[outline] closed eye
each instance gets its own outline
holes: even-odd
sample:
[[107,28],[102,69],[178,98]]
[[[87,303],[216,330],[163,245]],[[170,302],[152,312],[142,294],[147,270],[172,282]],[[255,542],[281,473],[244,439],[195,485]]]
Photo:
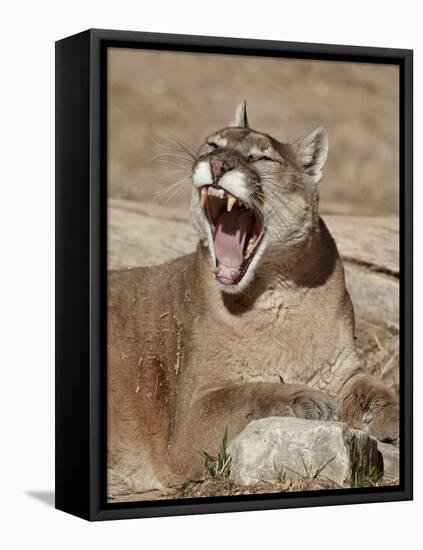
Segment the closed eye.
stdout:
[[263,156],[255,155],[249,155],[248,158],[249,162],[268,161],[275,162],[274,159],[264,155]]

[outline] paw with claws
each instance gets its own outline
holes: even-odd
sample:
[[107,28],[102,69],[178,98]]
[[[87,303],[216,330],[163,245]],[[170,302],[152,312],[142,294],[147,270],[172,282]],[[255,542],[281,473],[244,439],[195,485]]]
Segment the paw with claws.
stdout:
[[398,444],[400,435],[399,430],[399,402],[397,397],[378,380],[372,376],[364,375],[358,375],[346,383],[343,388],[338,402],[342,419],[353,427],[364,430],[380,441],[389,443]]
[[288,384],[275,387],[277,391],[269,393],[268,399],[260,416],[294,416],[300,418],[313,420],[334,421],[339,419],[337,404],[332,398],[322,392],[302,386]]
[[390,443],[395,445],[399,445],[399,406],[397,401],[387,403],[373,403],[371,408],[363,414],[363,428],[371,435],[382,442]]

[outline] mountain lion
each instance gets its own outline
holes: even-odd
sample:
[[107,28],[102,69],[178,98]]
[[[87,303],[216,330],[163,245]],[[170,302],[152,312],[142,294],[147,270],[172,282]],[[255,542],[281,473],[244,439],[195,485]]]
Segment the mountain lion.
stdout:
[[309,419],[340,420],[363,429],[382,441],[396,442],[399,436],[399,414],[397,398],[377,380],[361,370],[355,348],[353,307],[345,285],[343,266],[334,241],[318,212],[318,185],[328,153],[327,131],[320,127],[291,144],[281,143],[269,135],[249,129],[244,101],[237,108],[233,123],[209,136],[199,150],[192,165],[192,187],[191,212],[200,239],[196,252],[162,265],[109,273],[108,299],[108,494],[146,491],[200,476],[203,467],[199,451],[215,452],[226,428],[231,439],[253,419],[272,416],[295,416]]

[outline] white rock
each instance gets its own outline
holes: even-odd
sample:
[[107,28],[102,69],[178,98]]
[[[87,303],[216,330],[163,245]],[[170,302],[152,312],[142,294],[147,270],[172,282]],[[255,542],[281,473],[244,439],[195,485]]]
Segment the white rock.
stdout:
[[246,485],[252,485],[262,480],[274,480],[283,475],[287,478],[313,477],[317,474],[320,479],[327,479],[341,485],[363,476],[372,475],[377,471],[383,471],[382,457],[377,448],[377,441],[366,433],[349,427],[346,423],[317,421],[288,417],[270,417],[251,422],[230,444],[229,451],[232,457],[230,479]]

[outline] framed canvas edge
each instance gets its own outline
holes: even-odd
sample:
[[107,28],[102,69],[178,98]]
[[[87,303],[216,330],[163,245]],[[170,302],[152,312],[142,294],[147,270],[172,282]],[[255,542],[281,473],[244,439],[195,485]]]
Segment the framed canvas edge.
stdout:
[[[89,164],[87,178],[89,189],[89,328],[89,403],[86,415],[89,424],[88,463],[80,464],[89,471],[89,511],[75,514],[90,520],[99,520],[259,510],[409,500],[413,498],[412,485],[412,279],[412,109],[413,91],[412,86],[413,50],[268,41],[249,39],[224,38],[92,29],[89,33]],[[180,51],[212,51],[218,53],[234,53],[242,55],[264,55],[357,62],[398,64],[400,68],[401,106],[400,221],[401,291],[401,435],[401,486],[393,488],[386,487],[370,489],[331,491],[291,494],[287,497],[259,496],[204,499],[117,504],[107,504],[105,481],[106,432],[104,419],[106,382],[104,372],[105,345],[104,334],[106,315],[105,291],[107,279],[107,266],[105,253],[107,220],[107,176],[106,169],[107,151],[106,132],[103,126],[106,96],[104,73],[107,47],[125,47],[161,49]]]

